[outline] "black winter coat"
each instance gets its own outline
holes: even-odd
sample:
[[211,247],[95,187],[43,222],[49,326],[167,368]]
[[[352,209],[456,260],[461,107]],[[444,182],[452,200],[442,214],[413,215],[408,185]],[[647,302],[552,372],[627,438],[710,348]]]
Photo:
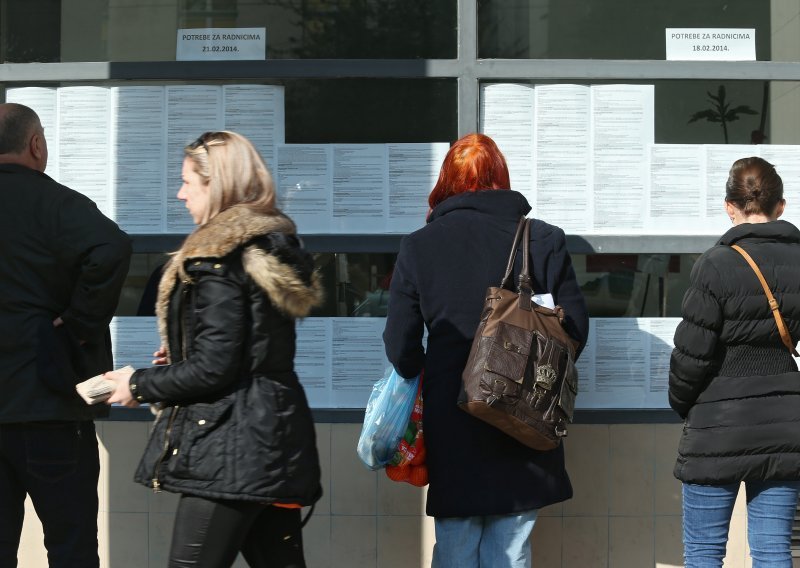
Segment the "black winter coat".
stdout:
[[134,479],[150,487],[209,498],[312,505],[321,495],[320,474],[313,421],[304,392],[292,367],[295,351],[295,318],[304,316],[321,300],[321,289],[310,255],[300,248],[293,223],[283,215],[265,216],[239,205],[221,212],[191,235],[166,267],[159,288],[157,311],[162,338],[168,347],[170,364],[136,371],[130,379],[138,399],[164,405]]
[[[103,215],[89,198],[56,182],[46,175],[21,165],[0,164],[0,423],[63,420],[88,420],[108,413],[105,405],[87,406],[74,390],[75,383],[113,368],[109,323],[113,317],[128,269],[132,249],[130,239],[115,223]],[[65,324],[55,329],[52,322],[60,316]]]
[[677,478],[688,483],[715,485],[752,480],[800,480],[800,374],[792,357],[782,342],[765,294],[754,272],[741,255],[728,245],[739,244],[757,262],[779,305],[780,311],[794,340],[800,337],[800,231],[787,221],[734,226],[694,264],[682,308],[683,319],[676,330],[669,377],[669,398],[671,406],[686,419],[674,473]]
[[[483,307],[486,287],[500,285],[518,220],[531,210],[522,194],[506,189],[457,194],[440,203],[431,213],[427,225],[403,239],[392,278],[384,340],[388,358],[402,376],[412,378],[424,368],[423,394],[424,404],[423,420],[430,482],[426,514],[437,517],[452,517],[503,514],[535,509],[571,498],[572,490],[565,467],[563,445],[549,453],[530,449],[493,427],[459,409],[456,404],[461,378]],[[535,293],[549,292],[566,311],[569,334],[583,346],[589,329],[585,302],[577,283],[562,230],[537,219],[531,227],[531,273]],[[422,349],[423,328],[428,327],[427,352]],[[518,253],[515,275],[519,273],[522,258]]]

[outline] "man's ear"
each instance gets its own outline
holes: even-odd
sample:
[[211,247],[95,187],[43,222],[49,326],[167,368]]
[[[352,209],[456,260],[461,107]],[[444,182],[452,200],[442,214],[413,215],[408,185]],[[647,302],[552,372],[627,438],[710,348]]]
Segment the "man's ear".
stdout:
[[41,160],[44,154],[44,142],[41,135],[37,132],[34,132],[30,139],[28,146],[29,151],[32,156],[37,160]]

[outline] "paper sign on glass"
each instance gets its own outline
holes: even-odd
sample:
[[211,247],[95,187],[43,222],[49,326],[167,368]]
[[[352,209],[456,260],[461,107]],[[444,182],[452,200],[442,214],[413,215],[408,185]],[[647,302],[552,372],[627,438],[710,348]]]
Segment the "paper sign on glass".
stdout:
[[264,60],[266,56],[266,28],[198,28],[196,29],[178,29],[177,34],[177,41],[176,60],[181,61],[238,60]]
[[717,28],[666,28],[666,60],[709,61],[737,61],[756,60],[755,41],[755,29]]

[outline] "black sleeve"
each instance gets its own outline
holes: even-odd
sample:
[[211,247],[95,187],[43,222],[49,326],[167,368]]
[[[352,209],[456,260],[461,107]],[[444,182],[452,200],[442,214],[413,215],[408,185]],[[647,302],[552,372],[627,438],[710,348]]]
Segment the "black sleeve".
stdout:
[[690,277],[690,284],[682,303],[682,320],[676,329],[674,340],[675,346],[671,355],[669,375],[669,404],[682,417],[686,416],[700,394],[707,386],[719,341],[722,324],[722,307],[713,290],[719,290],[720,279],[719,274],[711,262],[701,257],[693,267]]
[[391,281],[385,329],[383,335],[387,358],[401,376],[408,379],[418,376],[423,369],[425,356],[422,341],[424,330],[424,320],[421,313],[417,282],[412,265],[409,260],[414,254],[409,250],[407,238],[401,244]]
[[61,316],[67,326],[75,336],[82,340],[97,341],[102,339],[114,314],[129,267],[132,248],[130,238],[112,221],[103,215],[92,201],[82,195],[65,188],[64,198],[55,209],[57,217],[56,230],[53,240],[56,255],[65,266],[77,266],[78,276],[68,307]]
[[187,359],[177,363],[138,370],[130,380],[137,385],[137,393],[146,402],[163,401],[174,403],[201,398],[222,390],[235,382],[241,373],[241,365],[245,359],[244,355],[248,307],[246,293],[242,286],[228,275],[224,265],[207,263],[209,272],[201,271],[206,265],[189,273],[195,279],[194,288],[194,327],[189,334],[190,345]]

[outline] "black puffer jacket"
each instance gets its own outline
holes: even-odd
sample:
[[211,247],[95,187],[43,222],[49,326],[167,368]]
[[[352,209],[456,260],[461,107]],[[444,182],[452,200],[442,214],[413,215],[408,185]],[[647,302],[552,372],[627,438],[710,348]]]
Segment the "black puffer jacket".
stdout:
[[157,420],[135,480],[155,488],[212,498],[310,505],[321,496],[320,474],[313,422],[304,392],[292,367],[295,350],[295,318],[304,316],[321,300],[321,288],[310,256],[300,248],[293,223],[283,215],[263,216],[239,205],[222,212],[192,234],[166,267],[159,288],[157,311],[162,338],[167,346],[171,364],[136,371],[130,380],[138,396],[146,402],[159,402],[166,406]]
[[800,231],[788,222],[774,222],[738,225],[727,232],[715,246],[700,257],[692,269],[690,285],[683,302],[683,320],[676,329],[669,379],[669,398],[671,406],[686,420],[674,474],[684,482],[712,485],[751,480],[800,480],[800,374],[792,357],[783,344],[764,292],[755,274],[741,255],[728,245],[737,244],[747,251],[759,266],[777,301],[793,340],[800,338]]

